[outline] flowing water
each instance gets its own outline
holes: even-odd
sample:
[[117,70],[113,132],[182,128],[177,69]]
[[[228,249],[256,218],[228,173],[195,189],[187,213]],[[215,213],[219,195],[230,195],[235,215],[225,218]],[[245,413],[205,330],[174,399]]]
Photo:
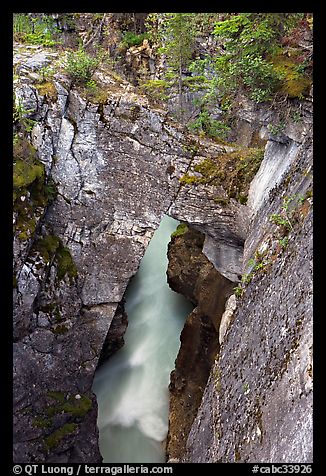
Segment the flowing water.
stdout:
[[167,259],[167,246],[171,234],[176,228],[178,222],[170,217],[165,216],[150,242],[137,273],[130,283],[126,292],[126,308],[129,323],[125,337],[125,346],[99,368],[95,376],[93,389],[97,396],[99,410],[98,417],[100,448],[104,463],[160,463],[165,461],[165,452],[163,442],[167,434],[169,397],[168,390],[169,378],[180,344],[179,338],[186,316],[192,309],[192,305],[182,296],[172,291],[166,281]]

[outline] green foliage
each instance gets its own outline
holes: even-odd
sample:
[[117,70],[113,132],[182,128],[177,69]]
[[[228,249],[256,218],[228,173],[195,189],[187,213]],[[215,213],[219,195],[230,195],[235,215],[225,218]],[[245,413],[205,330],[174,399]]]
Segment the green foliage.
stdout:
[[305,197],[303,197],[294,195],[290,197],[286,196],[283,200],[283,204],[282,205],[280,214],[272,214],[270,217],[270,221],[281,227],[288,232],[294,228],[292,222],[295,218],[295,208],[305,200]]
[[142,44],[145,38],[146,39],[147,39],[149,35],[147,33],[137,34],[131,31],[124,31],[126,32],[123,32],[121,43],[125,48],[129,48],[133,46],[137,46]]
[[293,111],[291,115],[291,119],[296,123],[298,123],[302,121],[302,116],[300,111]]
[[34,126],[35,122],[27,116],[34,110],[32,109],[25,109],[22,99],[14,94],[13,99],[13,124],[17,130],[18,129],[24,133],[30,133]]
[[99,59],[92,57],[88,54],[81,48],[77,51],[72,51],[68,52],[66,59],[64,63],[64,67],[66,72],[70,77],[72,79],[73,83],[82,84],[84,85],[90,81],[99,63]]
[[172,84],[165,80],[155,79],[157,80],[149,80],[144,82],[140,85],[140,89],[150,96],[153,99],[157,101],[163,101],[167,99],[168,99],[168,91],[171,85]]
[[230,127],[222,121],[216,120],[213,119],[208,111],[204,109],[198,116],[195,121],[194,121],[187,125],[189,129],[197,132],[198,133],[203,133],[210,137],[220,139],[225,139],[230,130]]
[[33,33],[33,24],[29,16],[25,14],[14,14],[13,17],[13,28],[14,38],[19,38],[19,35],[29,33]]
[[13,14],[13,32],[15,41],[36,45],[41,45],[47,47],[52,47],[57,45],[58,41],[54,39],[54,35],[57,31],[54,25],[53,20],[51,17],[44,15],[42,18],[38,17],[33,18],[29,15],[23,14]]
[[189,67],[195,46],[195,38],[196,30],[194,22],[195,14],[185,13],[165,13],[163,21],[159,23],[157,38],[161,45],[160,52],[164,54],[166,58],[168,67],[166,77],[173,84],[177,86],[179,103],[178,105],[179,113],[178,111],[179,120],[183,120],[182,94],[184,85],[184,81],[183,74]]
[[279,239],[279,244],[281,245],[282,249],[286,249],[287,245],[288,245],[289,239],[288,237],[283,237],[285,238]]
[[194,14],[184,13],[169,13],[165,15],[165,20],[162,26],[162,30],[161,34],[164,39],[163,45],[161,51],[166,55],[167,59],[168,65],[173,72],[179,75],[182,69],[185,69],[189,66],[194,49],[195,41]]
[[176,237],[181,236],[187,232],[188,230],[188,226],[184,223],[182,223],[178,225],[176,230],[171,234],[171,239]]
[[253,278],[253,273],[246,273],[242,275],[241,281],[233,290],[234,293],[237,298],[242,298],[244,294],[246,289],[246,285],[250,284]]
[[243,390],[244,394],[248,394],[250,390],[250,387],[248,383],[247,382],[243,384]]
[[298,222],[300,219],[298,212],[300,208],[310,195],[308,190],[305,196],[295,194],[289,197],[287,195],[283,200],[283,202],[280,213],[270,215],[270,221],[280,227],[281,227],[284,233],[282,234],[288,234],[290,230],[294,230],[293,229],[294,224]]
[[93,103],[96,104],[102,105],[106,103],[108,98],[108,90],[100,85],[96,81],[91,79],[91,80],[87,81],[85,85],[85,86],[80,89],[81,94],[85,96],[87,100],[88,100]]
[[268,127],[269,132],[273,135],[277,135],[284,131],[285,127],[285,122],[283,121],[281,121],[277,124],[268,124],[267,129]]
[[276,224],[276,225],[283,226],[288,229],[292,228],[291,227],[291,225],[288,219],[282,215],[280,214],[272,214],[270,217],[270,221]]
[[271,13],[242,13],[231,17],[227,20],[217,22],[214,33],[220,40],[224,41],[225,53],[216,59],[215,67],[218,78],[218,87],[220,94],[236,94],[239,88],[247,92],[250,98],[257,102],[269,101],[278,89],[282,88],[284,76],[284,71],[280,70],[270,58],[278,49],[283,35],[294,27],[303,14]]
[[243,295],[245,290],[244,289],[242,285],[241,284],[232,289],[234,293],[237,298],[241,298]]

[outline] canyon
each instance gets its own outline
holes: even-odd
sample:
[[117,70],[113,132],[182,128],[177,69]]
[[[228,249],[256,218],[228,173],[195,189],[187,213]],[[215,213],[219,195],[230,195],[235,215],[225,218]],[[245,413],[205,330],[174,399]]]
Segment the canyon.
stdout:
[[[234,127],[236,140],[229,144],[192,134],[127,81],[101,66],[93,76],[107,93],[103,101],[91,99],[69,79],[61,67],[63,53],[41,47],[14,44],[14,92],[24,111],[24,118],[34,121],[30,133],[30,153],[36,155],[35,166],[43,167],[44,175],[18,189],[14,209],[14,462],[97,463],[102,461],[97,423],[97,401],[92,389],[95,372],[123,346],[123,338],[127,325],[124,305],[126,289],[136,274],[152,236],[166,214],[183,224],[171,239],[168,252],[167,280],[173,290],[185,296],[195,307],[187,317],[180,337],[180,348],[171,377],[169,423],[166,446],[166,460],[172,463],[203,462],[312,462],[312,117],[313,93],[300,100],[301,121],[289,120],[283,130],[272,134],[267,125],[279,122],[279,108],[261,107],[244,97]],[[257,167],[249,173],[244,185],[248,194],[246,204],[228,197],[224,183],[212,180],[216,171],[208,166],[231,168],[234,155],[248,149],[263,150]],[[42,192],[36,185],[42,181],[48,185],[52,180],[57,189],[56,197],[40,199]],[[51,65],[56,71],[47,89],[40,87],[43,68]],[[26,151],[26,143],[19,146]]]

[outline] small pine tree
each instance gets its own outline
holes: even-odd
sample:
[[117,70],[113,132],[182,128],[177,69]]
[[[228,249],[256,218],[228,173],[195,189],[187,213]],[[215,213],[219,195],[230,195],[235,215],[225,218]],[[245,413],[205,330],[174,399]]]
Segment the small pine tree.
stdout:
[[179,119],[182,119],[182,100],[183,78],[183,73],[188,67],[191,61],[193,50],[194,52],[196,28],[195,30],[194,18],[195,14],[187,13],[171,13],[165,14],[165,18],[161,25],[162,30],[160,35],[163,46],[161,50],[166,56],[168,67],[168,71],[167,76],[172,80],[176,81],[178,86],[179,108]]

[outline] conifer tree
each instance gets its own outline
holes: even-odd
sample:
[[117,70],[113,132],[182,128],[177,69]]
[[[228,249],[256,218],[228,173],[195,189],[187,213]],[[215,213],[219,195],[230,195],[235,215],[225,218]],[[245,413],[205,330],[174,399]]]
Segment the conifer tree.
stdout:
[[194,50],[195,42],[195,37],[194,14],[186,13],[170,13],[165,15],[164,22],[162,22],[162,31],[161,35],[163,46],[162,51],[166,56],[168,67],[168,78],[175,81],[178,88],[179,110],[179,119],[182,120],[183,113],[182,106],[183,73],[187,70],[192,58],[192,54]]

